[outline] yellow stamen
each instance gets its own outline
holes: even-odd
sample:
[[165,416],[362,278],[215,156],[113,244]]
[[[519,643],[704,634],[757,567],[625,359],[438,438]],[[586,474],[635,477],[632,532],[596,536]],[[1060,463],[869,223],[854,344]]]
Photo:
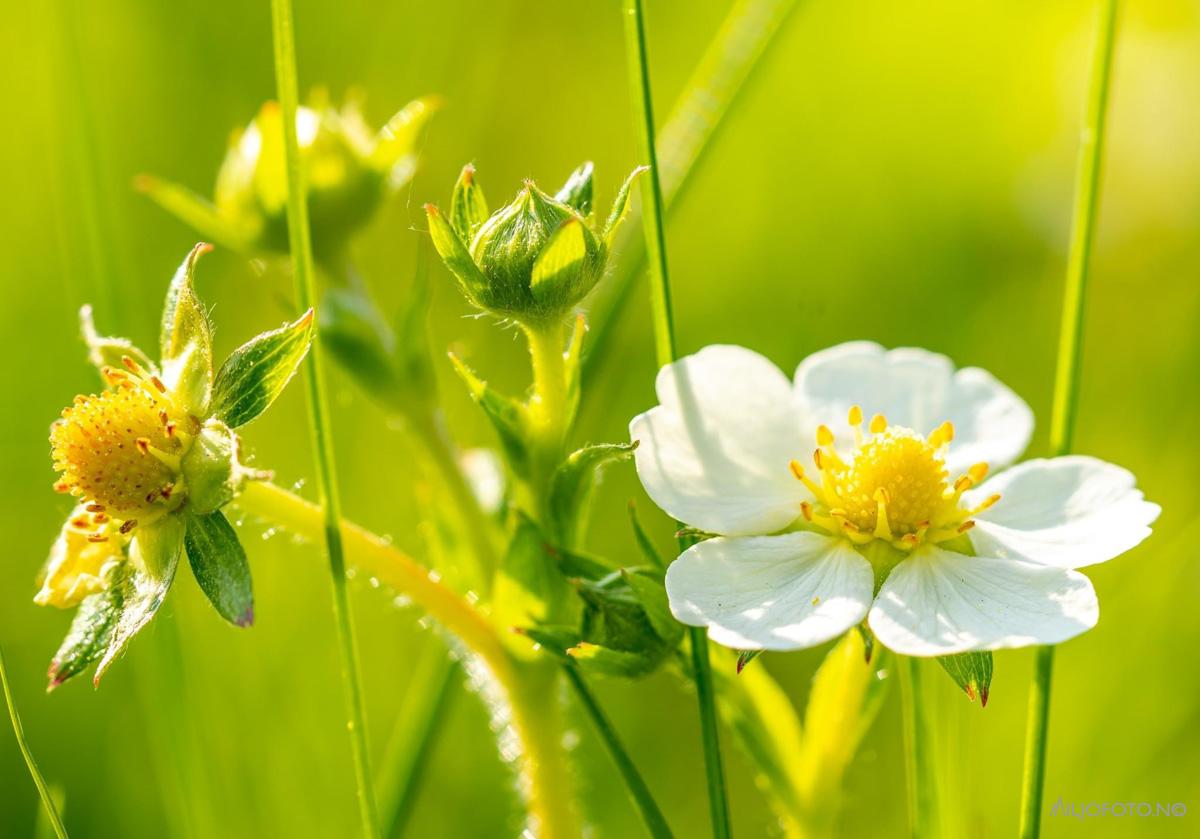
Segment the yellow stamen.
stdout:
[[889,426],[886,417],[881,414],[875,414],[872,418],[869,424],[869,431],[873,434],[880,434]]
[[861,426],[863,419],[863,412],[860,406],[856,405],[850,408],[848,416],[848,422],[851,427],[856,427]]
[[929,435],[928,440],[930,444],[936,448],[940,448],[946,445],[954,439],[954,427],[951,422],[945,421]]
[[822,424],[817,429],[816,436],[818,445],[822,447],[827,447],[833,445],[835,438],[833,433],[826,425]]
[[794,476],[799,480],[815,495],[820,495],[821,489],[815,482],[808,478],[801,464],[797,460],[792,460],[789,464],[791,470]]

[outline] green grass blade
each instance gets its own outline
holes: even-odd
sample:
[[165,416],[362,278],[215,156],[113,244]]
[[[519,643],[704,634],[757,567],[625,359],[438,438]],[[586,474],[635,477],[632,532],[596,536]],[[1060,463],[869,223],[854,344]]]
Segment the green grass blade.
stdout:
[[[689,80],[659,136],[656,146],[659,151],[659,174],[665,209],[669,212],[685,193],[700,163],[729,117],[735,104],[783,26],[798,4],[798,0],[739,0],[727,16]],[[631,287],[645,269],[645,250],[632,224],[619,229],[613,249],[621,258],[611,280],[599,291],[591,308],[588,342],[584,349],[583,377],[591,377],[612,337],[612,331],[629,300]]]
[[[1071,235],[1057,361],[1050,434],[1051,456],[1063,456],[1071,450],[1078,408],[1079,374],[1082,348],[1084,304],[1098,213],[1100,180],[1117,24],[1118,0],[1102,0],[1096,32],[1085,122],[1080,141],[1073,206]],[[1037,651],[1029,708],[1019,835],[1024,839],[1039,837],[1044,781],[1054,647],[1041,647]]]
[[66,839],[67,834],[49,788],[34,758],[26,738],[8,678],[6,665],[2,650],[0,650],[0,678],[12,727],[20,750],[55,834],[61,839]]
[[[357,650],[347,590],[342,535],[340,501],[336,479],[330,418],[321,364],[321,340],[314,340],[305,369],[311,439],[323,509],[325,542],[333,588],[335,616],[342,663],[342,673],[363,835],[373,838],[379,836],[379,822],[372,782]],[[292,6],[290,0],[271,0],[277,95],[282,109],[288,194],[287,217],[297,308],[300,313],[314,308],[316,298],[311,238],[304,180],[299,155],[296,115],[299,106]]]

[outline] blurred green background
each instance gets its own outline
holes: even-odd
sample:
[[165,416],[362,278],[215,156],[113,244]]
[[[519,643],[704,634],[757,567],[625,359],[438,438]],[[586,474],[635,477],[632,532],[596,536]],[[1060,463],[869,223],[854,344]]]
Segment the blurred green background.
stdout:
[[[130,187],[135,173],[154,172],[208,194],[228,136],[274,94],[268,2],[209,1],[5,3],[0,42],[7,114],[0,137],[3,178],[0,327],[9,383],[0,407],[6,583],[0,590],[0,636],[29,736],[48,778],[66,790],[66,821],[75,836],[346,836],[357,828],[327,575],[317,551],[249,520],[242,526],[255,574],[258,626],[246,632],[222,624],[185,574],[159,616],[95,693],[83,678],[48,697],[42,676],[70,618],[32,605],[33,581],[67,506],[52,490],[46,428],[64,404],[96,386],[75,330],[79,304],[95,300],[101,327],[151,347],[165,283],[196,237]],[[849,338],[928,347],[993,371],[1029,401],[1041,421],[1031,454],[1045,447],[1074,158],[1095,8],[1093,2],[800,2],[668,224],[681,350],[743,342],[791,369],[806,353]],[[1200,4],[1186,0],[1127,3],[1120,31],[1100,229],[1090,293],[1077,449],[1128,466],[1164,512],[1151,541],[1121,560],[1090,570],[1104,607],[1099,627],[1060,650],[1055,678],[1047,801],[1176,801],[1200,808],[1200,632],[1197,491],[1200,348]],[[301,85],[363,90],[375,124],[415,96],[437,92],[448,102],[428,133],[419,174],[355,244],[360,268],[387,307],[404,300],[424,230],[422,202],[446,202],[459,166],[472,159],[495,205],[527,175],[554,186],[583,158],[595,159],[602,207],[635,161],[617,0],[328,4],[299,0],[296,11]],[[958,698],[945,678],[942,723],[964,752],[952,783],[975,836],[1010,836],[1015,831],[1030,653],[1001,652],[987,711]],[[410,830],[413,836],[499,836],[513,833],[520,815],[478,699],[458,689]],[[600,684],[601,695],[680,837],[708,830],[693,696],[662,674],[643,682]],[[418,550],[410,450],[379,412],[336,371],[331,375],[344,506],[356,520]],[[439,640],[387,594],[359,581],[352,585],[375,758],[383,752],[418,652]],[[652,404],[653,352],[641,286],[595,382],[578,441],[624,440],[628,418]],[[290,278],[218,250],[201,264],[197,285],[215,314],[219,355],[289,315]],[[849,772],[842,836],[901,835],[905,806],[896,691]],[[438,265],[432,335],[511,393],[527,383],[524,342],[471,313]],[[648,2],[655,97],[664,116],[727,10],[726,3]],[[638,835],[637,817],[584,719],[572,724],[584,809],[599,836]],[[301,387],[246,433],[257,460],[291,484],[311,476]],[[0,836],[32,836],[37,800],[7,724],[0,725]],[[1046,819],[1046,836],[1196,836],[1200,811],[1183,819]],[[622,508],[641,493],[629,468],[612,471],[600,494],[595,549],[620,558],[632,550]],[[771,819],[742,757],[726,742],[736,833],[767,836]],[[444,363],[439,368],[451,428],[465,445],[490,445],[493,437]],[[824,650],[762,658],[799,704]],[[645,516],[666,545],[671,526],[644,503]]]

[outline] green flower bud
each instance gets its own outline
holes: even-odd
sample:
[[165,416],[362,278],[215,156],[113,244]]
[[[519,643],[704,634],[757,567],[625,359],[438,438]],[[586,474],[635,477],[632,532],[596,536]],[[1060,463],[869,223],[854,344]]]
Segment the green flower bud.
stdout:
[[[336,253],[372,216],[384,197],[408,182],[415,170],[417,145],[422,129],[438,104],[431,98],[410,103],[377,132],[369,128],[356,101],[347,102],[341,109],[334,109],[319,95],[296,113],[296,129],[306,185],[314,245],[319,256]],[[282,112],[277,102],[266,102],[246,129],[235,132],[218,174],[211,204],[182,187],[144,175],[137,182],[138,188],[207,237],[244,252],[287,252],[287,195]]]
[[435,205],[425,205],[433,243],[470,302],[483,310],[533,325],[562,318],[592,290],[604,273],[612,235],[626,212],[632,180],[643,170],[634,170],[621,189],[604,228],[595,228],[591,214],[592,166],[585,162],[554,197],[547,194],[529,180],[511,203],[484,219],[487,207],[471,166],[465,167],[455,188],[448,219]]

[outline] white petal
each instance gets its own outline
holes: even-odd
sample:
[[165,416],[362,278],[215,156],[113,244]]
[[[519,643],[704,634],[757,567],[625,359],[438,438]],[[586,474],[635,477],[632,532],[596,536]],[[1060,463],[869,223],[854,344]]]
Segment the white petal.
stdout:
[[684,624],[708,627],[708,635],[714,642],[736,649],[791,650],[813,646],[840,635],[863,619],[871,602],[874,575],[868,562],[843,540],[812,532],[795,532],[777,536],[709,539],[688,549],[667,569],[666,588],[673,614]]
[[728,535],[759,535],[779,530],[797,519],[800,504],[809,494],[790,472],[789,462],[811,449],[811,437],[802,432],[788,378],[766,358],[742,347],[713,345],[660,370],[655,384],[661,404],[631,421],[630,436],[640,443],[634,457],[641,482],[656,504],[678,520],[708,531]]
[[1028,461],[1003,472],[963,496],[966,504],[973,507],[995,492],[1001,494],[1001,500],[978,516],[970,537],[977,553],[1066,568],[1078,568],[1112,559],[1141,543],[1151,532],[1149,525],[1157,519],[1161,507],[1144,500],[1142,492],[1136,489],[1134,476],[1127,470],[1092,457],[1072,456]]
[[937,656],[964,652],[1060,643],[1093,627],[1098,619],[1098,602],[1090,580],[1076,571],[990,557],[963,555],[931,546],[921,549],[895,567],[881,588],[867,621],[883,645],[899,653],[917,656]]
[[890,423],[927,434],[947,419],[954,424],[956,435],[947,455],[947,465],[953,478],[978,461],[999,468],[1016,460],[1027,446],[1033,427],[1033,414],[1024,401],[989,373],[979,368],[966,368],[956,371],[951,360],[942,355],[911,347],[889,350],[870,342],[850,342],[813,354],[803,361],[796,372],[795,385],[801,406],[822,422],[844,424],[850,406],[859,405],[868,418],[877,413],[885,414]]

